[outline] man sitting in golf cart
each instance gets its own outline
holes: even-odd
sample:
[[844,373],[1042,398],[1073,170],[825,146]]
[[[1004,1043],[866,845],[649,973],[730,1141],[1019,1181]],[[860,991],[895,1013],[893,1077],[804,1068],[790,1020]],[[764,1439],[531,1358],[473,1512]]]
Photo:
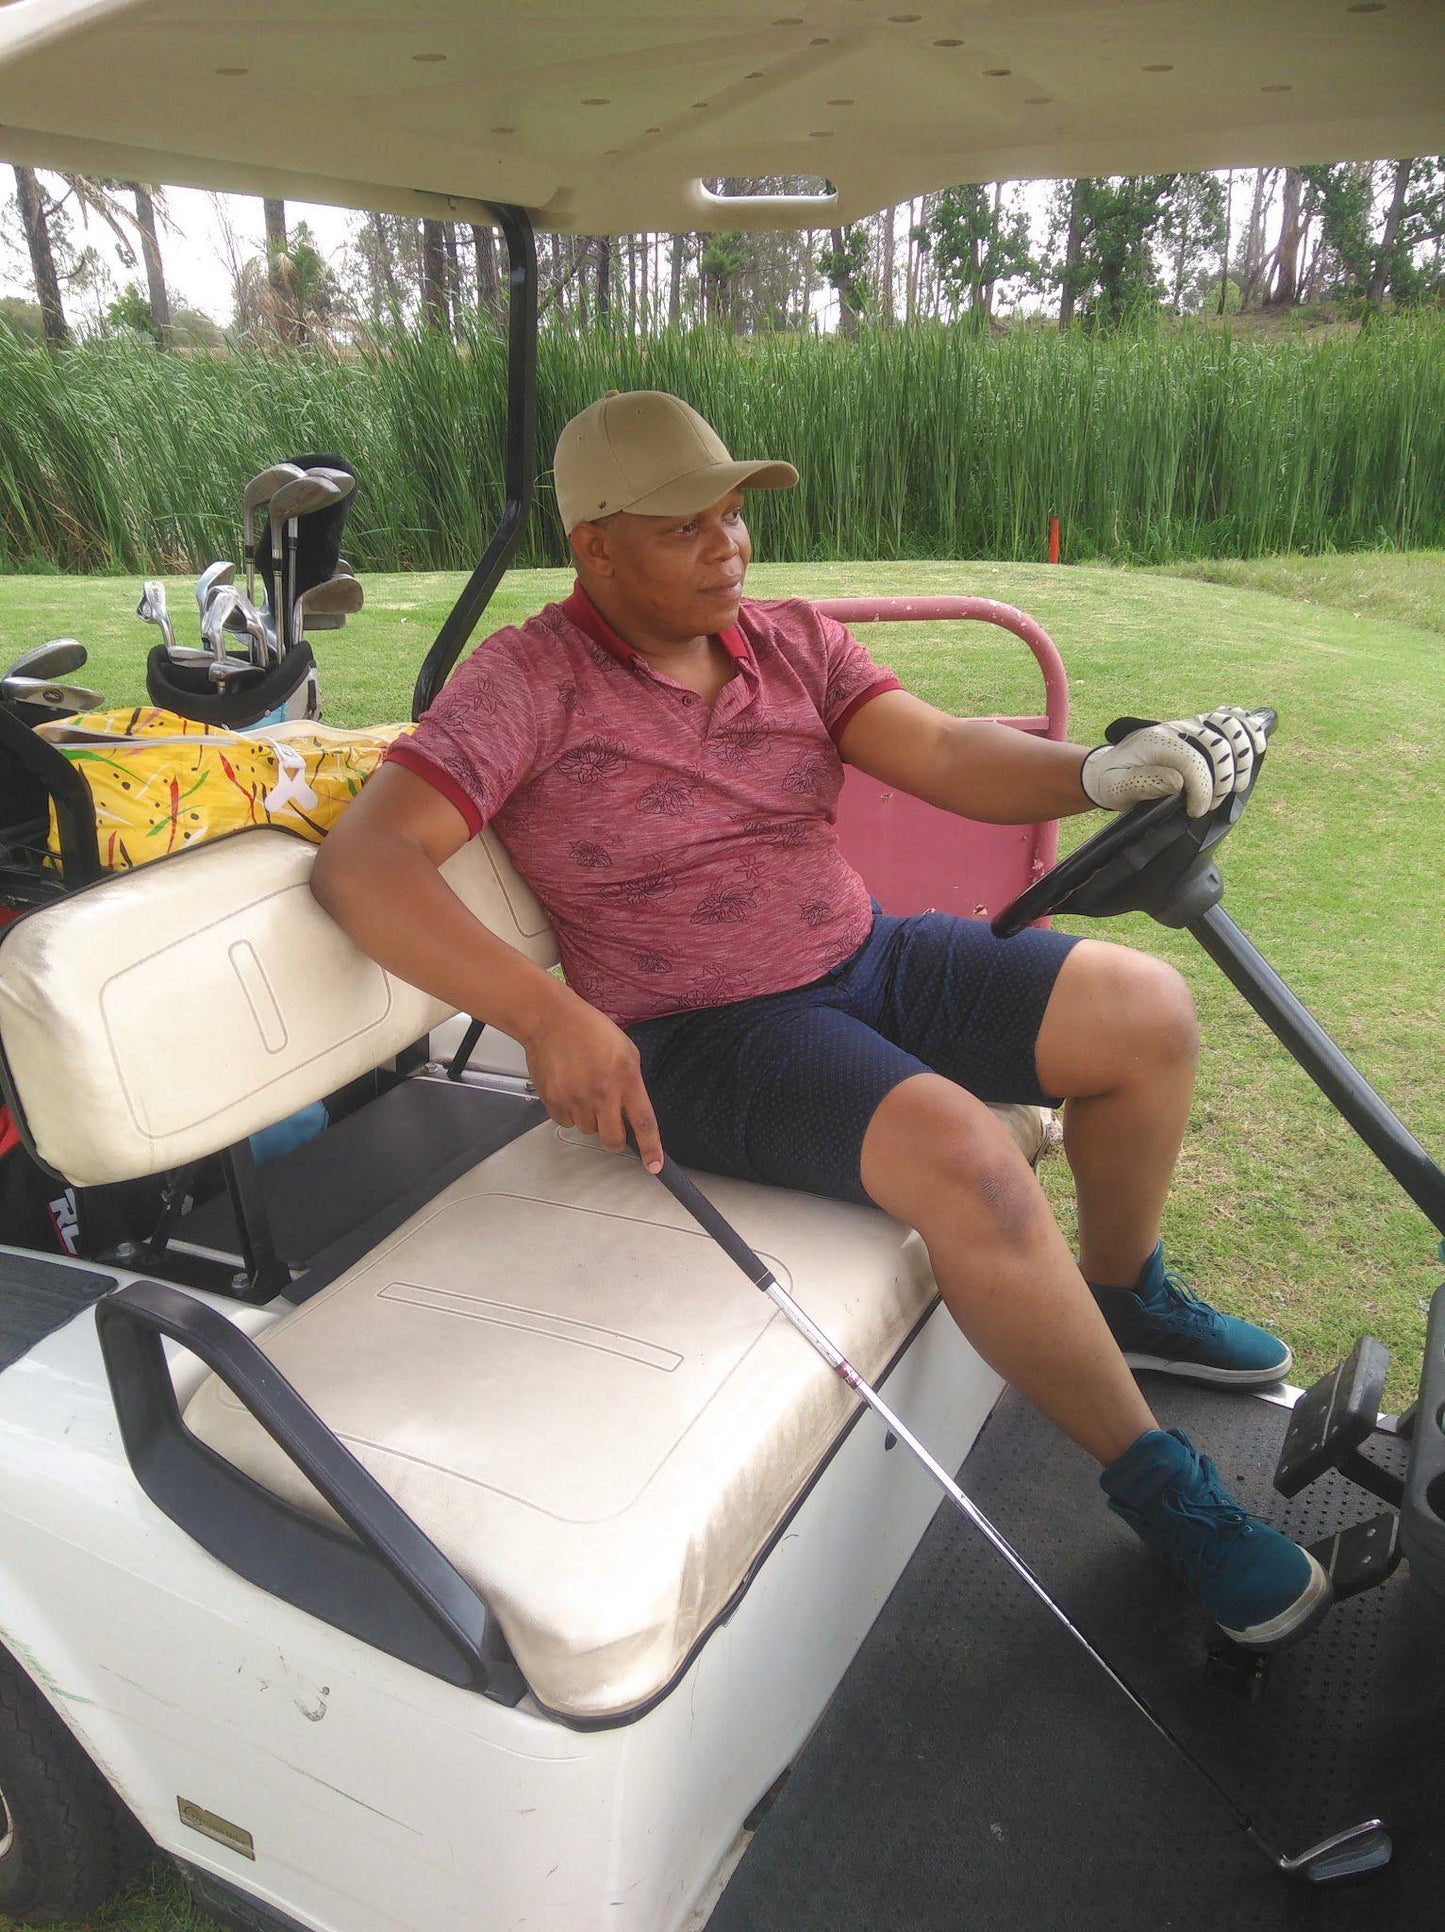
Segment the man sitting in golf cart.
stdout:
[[[1172,968],[1120,946],[1036,929],[1000,942],[976,919],[883,916],[837,847],[833,818],[845,765],[976,821],[1031,823],[1180,791],[1196,817],[1246,781],[1262,740],[1234,709],[1142,729],[1093,751],[943,714],[909,694],[839,625],[800,601],[757,603],[742,596],[750,549],[742,492],[796,483],[788,463],[733,460],[710,426],[676,397],[641,391],[604,398],[568,423],[555,449],[554,486],[580,580],[570,598],[479,647],[325,842],[312,877],[320,903],[384,967],[517,1038],[549,1114],[620,1151],[630,1131],[651,1170],[666,1150],[684,1165],[878,1205],[921,1233],[945,1303],[977,1351],[1100,1464],[1108,1502],[1177,1573],[1231,1637],[1262,1649],[1297,1638],[1328,1609],[1331,1585],[1315,1559],[1239,1507],[1183,1435],[1160,1430],[1129,1369],[1141,1365],[1243,1390],[1286,1374],[1291,1351],[1264,1331],[1207,1307],[1166,1270],[1158,1227],[1193,1094],[1197,1039],[1191,996]],[[444,884],[437,867],[490,823],[553,920],[567,977],[564,985],[483,929]],[[1064,1103],[1064,1144],[1076,1183],[1080,1253],[1075,1263],[1028,1163],[986,1102]]]

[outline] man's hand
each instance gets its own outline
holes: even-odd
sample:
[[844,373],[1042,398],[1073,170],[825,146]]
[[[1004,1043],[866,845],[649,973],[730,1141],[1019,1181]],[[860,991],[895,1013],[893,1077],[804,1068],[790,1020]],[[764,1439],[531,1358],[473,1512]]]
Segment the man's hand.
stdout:
[[548,1002],[545,1020],[523,1037],[529,1074],[540,1099],[557,1125],[597,1135],[608,1152],[625,1149],[630,1125],[645,1167],[654,1174],[661,1171],[663,1154],[656,1121],[640,1072],[640,1056],[634,1043],[612,1021],[576,995],[559,988],[560,999]]
[[1187,816],[1195,819],[1208,813],[1230,794],[1246,789],[1266,738],[1250,715],[1238,707],[1220,707],[1210,713],[1160,724],[1141,721],[1115,743],[1107,743],[1090,752],[1078,774],[1085,794],[1094,804],[1120,812],[1141,801],[1184,792]]

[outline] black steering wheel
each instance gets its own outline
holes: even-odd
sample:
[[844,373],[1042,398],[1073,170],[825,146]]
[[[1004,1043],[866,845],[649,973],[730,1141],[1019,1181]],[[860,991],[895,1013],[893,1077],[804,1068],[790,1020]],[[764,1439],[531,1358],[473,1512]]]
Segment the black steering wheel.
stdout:
[[[1119,815],[1029,887],[993,918],[990,929],[1000,938],[1011,937],[1039,919],[1060,911],[1100,918],[1143,909],[1165,925],[1184,925],[1220,898],[1224,885],[1208,856],[1238,822],[1265,762],[1263,751],[1256,758],[1246,788],[1230,794],[1200,819],[1188,819],[1182,794],[1146,801]],[[1252,712],[1268,738],[1276,722],[1276,713],[1261,707]],[[1133,729],[1145,721],[1129,719],[1110,727],[1110,741],[1119,725]]]

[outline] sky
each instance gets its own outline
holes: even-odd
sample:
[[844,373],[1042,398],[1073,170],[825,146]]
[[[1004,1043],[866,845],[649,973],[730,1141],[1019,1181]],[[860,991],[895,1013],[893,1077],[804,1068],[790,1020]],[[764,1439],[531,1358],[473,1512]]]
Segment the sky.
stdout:
[[[161,251],[173,307],[197,308],[222,324],[229,324],[233,310],[225,228],[229,224],[243,258],[264,253],[264,225],[260,198],[245,196],[219,196],[192,189],[168,188],[164,194],[173,227],[161,226]],[[0,250],[0,296],[13,295],[33,299],[33,284],[21,233],[10,169],[0,170],[0,225],[13,244]],[[355,218],[350,211],[287,202],[288,231],[304,219],[324,257],[336,268],[342,266],[348,228]],[[144,289],[145,277],[138,250],[134,268],[121,266],[113,236],[105,223],[92,217],[83,229],[77,216],[71,225],[76,246],[93,245],[105,261],[114,280],[113,296],[130,280]],[[79,296],[66,304],[82,313],[87,303]],[[55,177],[47,177],[47,186],[55,187]]]
[[[225,327],[232,321],[230,250],[234,247],[238,261],[265,253],[262,203],[258,197],[210,194],[199,190],[171,187],[164,191],[170,225],[162,225],[161,250],[173,310],[183,307],[197,308]],[[106,264],[113,285],[89,295],[66,291],[66,313],[83,327],[97,320],[108,302],[131,280],[144,290],[145,278],[138,251],[134,267],[123,266],[108,225],[92,216],[84,227],[73,212],[72,233],[76,246],[92,245]],[[33,284],[19,219],[11,170],[0,167],[0,295],[33,300]],[[359,218],[354,211],[290,201],[286,203],[288,232],[304,220],[324,258],[338,272],[345,266],[349,233]],[[1036,233],[1041,233],[1053,182],[1027,183],[1024,196]],[[818,291],[819,324],[827,328],[836,324],[836,300],[829,291]],[[55,190],[59,178],[47,175],[47,186]],[[1039,297],[1024,300],[1024,307],[1038,306]]]

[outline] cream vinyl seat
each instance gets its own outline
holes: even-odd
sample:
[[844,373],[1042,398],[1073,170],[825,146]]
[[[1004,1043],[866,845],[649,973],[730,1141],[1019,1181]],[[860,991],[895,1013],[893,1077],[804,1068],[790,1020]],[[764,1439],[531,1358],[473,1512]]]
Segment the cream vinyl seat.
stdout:
[[[641,1165],[546,1123],[478,1162],[299,1307],[279,1302],[256,1339],[284,1376],[492,1606],[537,1702],[572,1721],[608,1723],[638,1712],[664,1692],[733,1601],[855,1413],[856,1400]],[[319,909],[307,889],[312,847],[270,830],[242,834],[106,881],[28,915],[0,938],[0,1019],[12,1091],[40,1157],[77,1183],[128,1178],[212,1153],[381,1062],[448,1014],[362,956]],[[719,1207],[869,1379],[882,1378],[937,1298],[926,1252],[914,1232],[871,1209],[702,1176]],[[329,1508],[220,1380],[211,1377],[190,1395],[184,1419],[199,1437],[271,1490],[323,1518]],[[486,923],[543,965],[556,955],[545,917],[495,841],[484,834],[448,863],[449,882]],[[1009,1110],[1022,1145],[1034,1152],[1040,1132],[1034,1110]]]

